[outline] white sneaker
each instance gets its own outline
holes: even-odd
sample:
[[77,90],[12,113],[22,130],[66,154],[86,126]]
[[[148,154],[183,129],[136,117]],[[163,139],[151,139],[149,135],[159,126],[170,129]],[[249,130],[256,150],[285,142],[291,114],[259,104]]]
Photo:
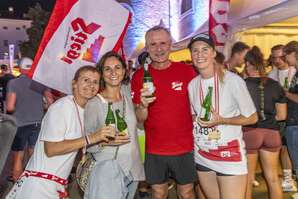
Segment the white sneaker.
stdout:
[[[282,188],[284,192],[295,192],[297,191],[297,187],[294,180],[292,179],[288,179],[286,180],[282,180]],[[298,192],[297,194],[297,199],[298,199]]]
[[255,187],[258,187],[260,184],[257,180],[253,180],[252,184],[254,188]]

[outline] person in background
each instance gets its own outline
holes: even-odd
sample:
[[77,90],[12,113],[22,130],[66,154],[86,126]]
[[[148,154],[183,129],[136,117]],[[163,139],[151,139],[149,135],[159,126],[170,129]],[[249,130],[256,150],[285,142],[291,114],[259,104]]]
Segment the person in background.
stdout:
[[231,55],[229,59],[224,63],[225,68],[230,71],[239,75],[242,77],[245,77],[244,71],[240,71],[239,67],[241,68],[244,63],[244,58],[249,49],[249,46],[243,42],[236,42],[232,47],[231,51]]
[[[242,125],[254,124],[257,120],[257,113],[244,81],[239,76],[224,69],[216,63],[215,59],[216,55],[215,47],[212,38],[205,34],[200,34],[193,37],[188,45],[195,68],[199,71],[199,75],[188,84],[189,97],[193,113],[194,128],[195,159],[196,167],[200,186],[206,198],[219,199],[244,199],[247,180],[247,165],[245,147],[242,137]],[[210,96],[208,101],[205,102],[207,96]],[[207,110],[207,104],[210,104]]]
[[292,82],[291,81],[296,72],[296,70],[295,66],[289,66],[285,59],[285,55],[283,51],[284,45],[278,44],[280,45],[276,45],[271,48],[271,53],[270,58],[273,69],[272,70],[267,76],[279,82],[281,86],[284,86],[286,77],[288,78],[288,82]]
[[[106,119],[110,102],[114,116],[116,124],[118,124],[117,111],[125,121],[127,125],[127,132],[123,135],[116,136],[122,142],[116,143],[112,141],[101,146],[94,146],[87,149],[96,160],[96,165],[93,169],[90,175],[87,189],[83,198],[93,199],[98,197],[116,199],[133,199],[139,182],[145,179],[143,166],[141,160],[140,152],[137,137],[137,120],[135,114],[134,107],[131,98],[130,89],[128,85],[129,81],[129,76],[126,65],[120,55],[111,51],[103,55],[97,65],[101,75],[101,90],[99,94],[88,102],[85,109],[85,129],[87,134],[94,132],[95,129],[106,125]],[[113,177],[116,172],[117,177]]]
[[257,109],[259,120],[256,124],[251,125],[247,125],[243,128],[248,160],[248,181],[246,195],[246,199],[252,199],[252,184],[255,176],[255,172],[259,155],[269,194],[269,198],[274,199],[282,199],[282,190],[278,175],[279,157],[279,153],[281,146],[281,137],[280,137],[278,121],[282,121],[286,119],[287,111],[287,101],[283,89],[277,81],[267,77],[265,69],[265,64],[263,55],[258,47],[254,46],[251,50],[248,51],[245,57],[245,69],[248,75],[245,81],[251,96]]
[[7,112],[11,114],[16,118],[18,129],[11,148],[13,152],[12,180],[15,182],[23,172],[23,162],[25,149],[28,145],[28,156],[30,157],[33,151],[34,146],[36,142],[40,128],[41,121],[44,114],[43,99],[43,95],[47,89],[42,85],[30,79],[27,75],[31,67],[33,61],[29,58],[25,57],[20,60],[19,66],[21,74],[17,79],[10,80],[7,86],[7,97],[6,102]]
[[6,102],[5,104],[6,98],[6,89],[8,82],[12,79],[14,79],[14,77],[10,72],[8,66],[4,64],[3,63],[0,67],[1,71],[0,78],[0,113],[6,113]]
[[196,74],[192,66],[170,61],[169,56],[172,42],[170,32],[162,26],[155,26],[147,31],[145,37],[146,49],[152,62],[149,64],[148,71],[152,77],[155,89],[153,97],[148,88],[143,88],[144,67],[137,70],[133,76],[131,83],[133,99],[136,109],[136,114],[138,121],[144,124],[146,140],[145,155],[145,167],[146,181],[152,185],[152,199],[166,199],[168,195],[168,182],[171,176],[177,183],[178,195],[180,199],[195,199],[194,188],[194,183],[197,179],[193,155],[193,140],[192,129],[193,129],[189,99],[188,98],[187,85]]
[[[285,91],[286,95],[288,99],[288,114],[286,122],[286,137],[288,149],[293,165],[296,175],[296,181],[297,183],[298,171],[298,144],[297,146],[298,140],[298,72],[296,72],[289,86],[289,89]],[[288,43],[287,43],[283,49],[283,50],[285,54],[285,59],[289,66],[295,66],[296,70],[298,69],[298,41],[292,41]],[[294,199],[298,199],[298,193],[296,193],[291,197]]]
[[68,198],[65,186],[76,156],[79,149],[85,148],[92,145],[104,142],[108,142],[108,137],[115,138],[115,130],[111,127],[104,127],[100,129],[96,129],[94,133],[90,135],[86,135],[83,128],[84,124],[84,109],[87,101],[96,95],[99,89],[99,83],[100,75],[97,69],[92,66],[83,66],[76,71],[72,82],[73,94],[62,98],[53,103],[49,108],[43,119],[38,140],[33,153],[27,165],[25,170],[6,197],[6,199],[64,199]]
[[[291,81],[296,72],[296,70],[294,66],[289,66],[285,59],[285,55],[283,51],[284,45],[278,44],[280,45],[276,45],[271,48],[271,53],[270,58],[272,67],[273,67],[272,71],[268,74],[268,77],[271,78],[280,83],[280,85],[286,89],[288,89],[288,85]],[[297,187],[295,181],[292,176],[292,163],[290,158],[289,155],[286,142],[285,129],[285,122],[280,122],[280,131],[282,138],[282,145],[280,153],[281,165],[281,166],[283,170],[283,176],[282,185],[283,191],[297,191]]]

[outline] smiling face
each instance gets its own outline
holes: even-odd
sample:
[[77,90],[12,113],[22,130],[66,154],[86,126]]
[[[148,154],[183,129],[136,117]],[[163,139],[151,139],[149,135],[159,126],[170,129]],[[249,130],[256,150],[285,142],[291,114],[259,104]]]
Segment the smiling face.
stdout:
[[110,57],[108,58],[107,58],[103,65],[102,77],[106,87],[116,87],[120,86],[123,79],[124,79],[125,73],[125,69],[121,62],[115,57]]
[[75,98],[78,103],[82,103],[83,104],[96,95],[99,89],[99,83],[100,77],[99,72],[90,71],[86,70],[87,71],[82,71],[79,75],[77,79],[72,81],[73,89],[73,93]]
[[171,38],[169,34],[169,33],[164,30],[153,30],[155,31],[151,31],[146,34],[146,48],[153,62],[153,64],[167,64],[168,62],[171,46]]
[[191,53],[192,61],[195,67],[200,71],[202,71],[209,68],[209,67],[213,67],[215,60],[216,53],[214,49],[205,42],[203,41],[197,41],[193,43],[191,47]]

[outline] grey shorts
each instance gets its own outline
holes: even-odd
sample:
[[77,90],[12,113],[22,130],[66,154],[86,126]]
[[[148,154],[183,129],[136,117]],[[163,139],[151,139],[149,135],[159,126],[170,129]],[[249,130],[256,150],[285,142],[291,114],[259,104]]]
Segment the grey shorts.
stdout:
[[177,184],[183,185],[193,183],[197,181],[197,176],[193,152],[183,154],[179,155],[169,155],[171,156],[150,154],[146,153],[145,158],[145,167],[146,181],[150,184],[161,184],[167,182],[171,178],[175,180]]
[[41,126],[41,124],[39,123],[34,123],[36,124],[32,124],[24,126],[18,127],[13,143],[11,148],[13,152],[14,151],[24,151],[25,148],[28,144],[28,146],[33,148],[38,138],[39,133]]

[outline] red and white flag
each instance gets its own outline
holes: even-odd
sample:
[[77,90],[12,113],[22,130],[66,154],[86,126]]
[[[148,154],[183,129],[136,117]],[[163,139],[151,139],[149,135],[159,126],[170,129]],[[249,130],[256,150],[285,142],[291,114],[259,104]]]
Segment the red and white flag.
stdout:
[[224,47],[225,41],[227,40],[228,32],[228,14],[230,6],[230,0],[210,0],[209,3],[209,34],[212,38],[218,51],[222,52]]
[[117,52],[120,48],[125,34],[131,18],[130,12],[114,0],[57,0],[43,37],[36,55],[30,72],[33,79],[49,87],[68,94],[72,92],[71,85],[71,81],[77,69],[84,65],[94,65],[105,52],[112,50]]

